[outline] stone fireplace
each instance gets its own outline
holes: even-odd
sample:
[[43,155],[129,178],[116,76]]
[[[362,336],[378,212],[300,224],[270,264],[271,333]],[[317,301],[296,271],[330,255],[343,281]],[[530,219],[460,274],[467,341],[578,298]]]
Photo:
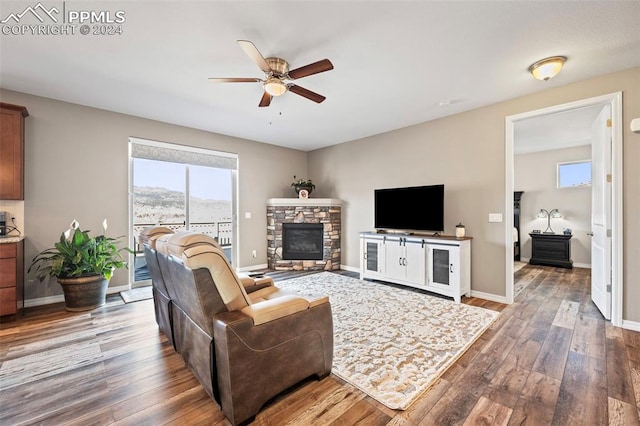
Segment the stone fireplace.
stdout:
[[341,254],[340,238],[341,226],[341,200],[321,198],[314,199],[280,198],[267,200],[267,252],[268,268],[276,270],[340,270]]

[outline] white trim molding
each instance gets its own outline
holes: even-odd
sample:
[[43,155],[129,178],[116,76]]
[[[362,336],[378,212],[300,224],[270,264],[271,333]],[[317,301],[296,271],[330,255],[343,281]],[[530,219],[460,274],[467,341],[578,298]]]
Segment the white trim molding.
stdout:
[[622,151],[623,147],[622,92],[616,92],[599,96],[505,117],[505,211],[506,219],[504,223],[506,271],[506,303],[513,303],[514,282],[513,277],[513,253],[512,247],[514,171],[514,124],[522,120],[590,106],[611,105],[612,133],[612,155],[611,162],[612,186],[611,190],[612,206],[611,225],[612,229],[611,242],[612,246],[611,255],[612,294],[611,319],[612,325],[619,327],[623,325],[622,311],[623,303],[623,175],[623,164]]
[[345,270],[351,272],[359,273],[360,272],[360,268],[358,267],[353,267],[341,264],[340,267],[341,270]]
[[634,331],[640,332],[640,322],[626,320],[622,320],[622,328]]
[[341,206],[343,202],[339,199],[329,198],[272,198],[267,200],[267,206]]
[[[24,307],[27,308],[52,304],[56,303],[60,303],[64,302],[64,293],[59,295],[37,298],[24,300]],[[122,291],[126,291],[131,288],[127,285],[122,285],[124,286],[110,287],[106,290],[108,295],[116,293],[120,293]]]
[[[489,293],[482,292],[473,290],[471,290],[471,296],[486,300],[505,304],[507,303],[507,299],[505,296],[501,296]],[[512,264],[512,268],[513,270],[513,266]]]

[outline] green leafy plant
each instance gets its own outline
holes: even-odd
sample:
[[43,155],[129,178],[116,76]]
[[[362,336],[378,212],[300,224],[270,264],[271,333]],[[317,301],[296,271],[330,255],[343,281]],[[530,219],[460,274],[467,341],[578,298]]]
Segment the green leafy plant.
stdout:
[[314,185],[311,179],[307,179],[306,181],[302,179],[297,179],[295,175],[293,176],[294,180],[293,182],[290,186],[294,188],[299,187],[310,187],[312,190],[315,189],[315,183]]
[[[123,251],[132,252],[128,247],[119,248],[118,244],[123,237],[114,238],[103,235],[90,236],[88,231],[82,231],[79,227],[79,223],[74,220],[68,230],[61,234],[59,242],[55,244],[53,248],[46,249],[35,256],[28,270],[29,274],[32,271],[41,282],[50,277],[63,278],[69,278],[94,275],[104,276],[107,280],[111,278],[114,270],[122,267],[129,268],[122,254]],[[106,234],[107,224],[106,218],[102,225]]]

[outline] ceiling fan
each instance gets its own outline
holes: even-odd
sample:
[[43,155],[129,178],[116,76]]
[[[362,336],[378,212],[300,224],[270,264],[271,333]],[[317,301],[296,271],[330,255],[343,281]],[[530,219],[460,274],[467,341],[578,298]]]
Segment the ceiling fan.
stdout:
[[291,70],[287,61],[277,57],[270,57],[265,59],[253,43],[247,40],[238,40],[239,45],[244,51],[258,66],[265,74],[265,79],[255,78],[208,78],[213,82],[217,83],[240,82],[259,82],[263,84],[264,89],[264,93],[259,103],[259,107],[269,107],[273,96],[279,96],[289,91],[320,104],[327,98],[319,94],[292,83],[288,80],[294,80],[334,69],[330,60],[325,59]]

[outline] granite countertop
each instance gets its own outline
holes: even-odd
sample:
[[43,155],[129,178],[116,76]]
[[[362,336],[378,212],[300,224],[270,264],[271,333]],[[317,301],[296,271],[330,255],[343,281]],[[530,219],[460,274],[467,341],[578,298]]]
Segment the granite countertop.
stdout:
[[24,239],[24,236],[10,236],[6,237],[0,237],[0,244],[5,243],[15,243],[19,242]]

